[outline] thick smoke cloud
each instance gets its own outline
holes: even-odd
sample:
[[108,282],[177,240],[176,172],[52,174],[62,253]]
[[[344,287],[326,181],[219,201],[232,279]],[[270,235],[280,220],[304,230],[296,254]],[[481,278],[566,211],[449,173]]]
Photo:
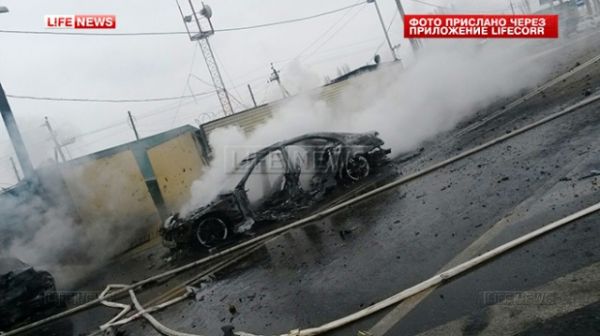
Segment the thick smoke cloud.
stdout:
[[67,191],[56,167],[47,166],[39,171],[41,184],[27,184],[20,187],[15,191],[1,195],[0,200],[0,257],[5,256],[16,257],[38,269],[50,271],[56,279],[59,286],[68,287],[84,277],[86,273],[103,265],[116,254],[123,251],[146,234],[151,228],[144,224],[143,218],[119,216],[116,210],[119,206],[123,176],[107,170],[94,178],[105,182],[110,188],[109,192],[115,195],[111,200],[99,202],[103,208],[103,216],[90,220],[81,219],[71,200],[74,195],[91,199],[90,195],[96,195],[95,191],[84,185],[78,186],[78,190]]
[[[512,41],[504,42],[484,43],[480,41],[454,41],[430,43],[422,50],[417,62],[406,68],[383,64],[378,71],[350,80],[341,98],[332,103],[321,100],[313,93],[300,94],[276,109],[273,118],[248,135],[244,135],[239,128],[232,127],[215,131],[209,139],[215,154],[210,170],[192,186],[192,199],[181,211],[184,213],[209,202],[218,194],[231,169],[232,145],[237,145],[240,153],[235,153],[238,159],[245,148],[259,148],[275,142],[309,132],[329,131],[354,132],[377,131],[395,155],[414,149],[426,140],[441,132],[448,131],[462,120],[493,101],[534,85],[547,75],[551,67],[538,61],[532,61],[524,47]],[[315,76],[307,75],[297,77],[312,80]]]
[[[357,132],[376,130],[396,155],[415,148],[435,135],[453,128],[457,123],[493,101],[534,85],[548,75],[553,65],[534,62],[521,45],[511,41],[483,43],[473,41],[430,43],[422,51],[417,62],[405,68],[382,64],[379,70],[350,80],[340,98],[333,103],[320,100],[314,90],[299,94],[279,106],[270,120],[248,135],[234,127],[216,130],[209,139],[215,154],[209,169],[192,187],[190,201],[180,210],[184,213],[209,202],[220,192],[233,166],[231,157],[239,159],[250,152],[277,141],[310,132],[326,131]],[[82,226],[58,200],[51,208],[45,207],[45,200],[33,196],[25,201],[18,198],[1,200],[0,214],[18,214],[11,219],[18,221],[20,225],[3,222],[0,226],[5,229],[10,225],[12,232],[2,232],[1,253],[11,254],[31,264],[54,271],[56,275],[66,281],[74,279],[72,275],[102,263],[113,253],[129,243],[135,230],[115,223],[110,219]],[[314,87],[317,76],[299,65],[295,64],[297,84],[292,91]],[[118,181],[108,178],[116,187],[118,193]]]

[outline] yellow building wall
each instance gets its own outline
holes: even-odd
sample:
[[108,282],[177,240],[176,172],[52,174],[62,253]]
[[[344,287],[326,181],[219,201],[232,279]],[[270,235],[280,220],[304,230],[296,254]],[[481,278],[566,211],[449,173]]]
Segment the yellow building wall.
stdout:
[[157,181],[167,209],[176,212],[190,199],[190,188],[193,182],[201,177],[204,171],[206,166],[200,147],[197,143],[192,133],[185,133],[150,149],[147,152],[149,158]]
[[125,150],[110,156],[72,164],[68,165],[62,170],[63,178],[71,196],[76,209],[84,224],[95,226],[99,229],[115,230],[115,237],[121,235],[130,237],[130,245],[144,241],[155,235],[160,224],[160,219],[134,156],[130,150]]

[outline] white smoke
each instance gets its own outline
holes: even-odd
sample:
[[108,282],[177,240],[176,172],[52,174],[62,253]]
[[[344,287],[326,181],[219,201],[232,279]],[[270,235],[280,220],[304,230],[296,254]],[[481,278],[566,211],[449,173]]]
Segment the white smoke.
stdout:
[[233,127],[216,130],[211,135],[209,141],[213,148],[215,157],[205,175],[193,184],[191,201],[181,209],[183,213],[210,202],[220,191],[231,165],[225,166],[226,153],[231,151],[231,146],[257,148],[309,132],[329,131],[352,132],[379,131],[381,137],[396,155],[415,148],[424,141],[441,132],[452,129],[457,123],[481,108],[503,97],[509,96],[534,85],[544,78],[552,67],[538,61],[534,62],[522,44],[511,41],[484,43],[480,41],[445,41],[428,44],[420,53],[418,62],[406,68],[383,64],[377,71],[349,80],[341,98],[332,103],[321,100],[314,94],[299,94],[276,109],[273,117],[250,134],[245,136],[240,129]]
[[[33,266],[37,269],[51,271],[60,287],[67,287],[80,280],[90,271],[102,266],[113,257],[144,237],[151,228],[141,216],[124,216],[119,202],[130,194],[121,191],[124,180],[129,177],[107,169],[93,177],[107,188],[106,193],[115,195],[108,200],[92,200],[99,193],[88,186],[81,184],[74,189],[67,191],[56,165],[52,165],[39,170],[41,185],[31,184],[29,188],[21,186],[20,191],[3,194],[0,199],[0,255],[15,257]],[[88,211],[95,211],[99,214],[91,218],[81,217],[80,209],[73,208],[72,197],[90,200],[99,208],[89,208]],[[74,169],[70,174],[78,174]]]
[[[330,131],[359,132],[377,130],[395,155],[410,150],[437,134],[452,129],[457,123],[490,103],[536,84],[553,69],[552,64],[534,63],[533,58],[513,41],[504,41],[482,44],[475,41],[453,41],[451,42],[428,43],[419,56],[418,62],[406,68],[382,64],[379,70],[348,81],[341,98],[333,102],[322,101],[312,92],[298,95],[277,107],[273,117],[250,134],[244,134],[239,128],[233,127],[215,130],[209,137],[214,157],[210,166],[192,187],[190,201],[181,209],[184,213],[211,201],[222,189],[232,168],[231,157],[241,158],[249,152],[278,141],[309,132]],[[80,224],[72,217],[68,210],[61,207],[46,209],[41,199],[35,198],[23,204],[19,198],[0,204],[0,214],[15,213],[21,216],[16,220],[23,225],[17,228],[10,243],[3,240],[0,248],[34,265],[65,268],[69,263],[60,259],[74,251],[83,251],[91,266],[106,259],[113,252],[131,239],[132,228],[114,224],[110,221]],[[316,78],[308,68],[303,76],[301,64],[294,64],[299,83],[289,90],[295,92],[316,85]],[[115,187],[115,193],[119,193],[119,182],[107,173],[106,180]]]

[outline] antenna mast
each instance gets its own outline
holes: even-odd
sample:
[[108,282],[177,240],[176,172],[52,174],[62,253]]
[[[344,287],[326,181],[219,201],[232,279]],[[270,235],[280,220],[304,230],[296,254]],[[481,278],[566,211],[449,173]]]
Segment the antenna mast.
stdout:
[[[199,11],[196,10],[191,0],[188,1],[192,14],[188,15],[184,15],[178,0],[176,1],[181,14],[191,41],[196,41],[199,45],[206,62],[210,75],[225,117],[234,113],[227,90],[224,83],[213,52],[208,39],[215,32],[211,21],[212,14],[212,10],[209,6],[202,3],[202,9]],[[187,24],[195,24],[191,30]],[[202,24],[209,26],[203,29]]]

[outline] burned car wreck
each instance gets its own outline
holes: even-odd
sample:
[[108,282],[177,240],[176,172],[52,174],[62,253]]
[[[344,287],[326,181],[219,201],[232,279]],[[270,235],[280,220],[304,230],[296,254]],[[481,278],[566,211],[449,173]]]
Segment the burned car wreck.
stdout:
[[[17,259],[0,257],[0,334],[18,327],[64,311],[67,304],[61,300],[56,292],[55,281],[51,274],[45,271],[39,271]],[[33,333],[51,336],[57,336],[72,335],[72,325],[70,320],[63,320],[43,327]]]
[[391,150],[382,148],[384,143],[378,136],[377,131],[367,133],[317,133],[307,134],[271,145],[247,156],[229,176],[227,183],[223,186],[219,195],[209,204],[199,208],[184,216],[176,214],[168,218],[160,230],[164,245],[172,249],[177,249],[190,244],[203,248],[214,248],[244,233],[251,233],[255,223],[269,222],[288,219],[321,200],[338,186],[352,184],[362,180],[390,161],[387,157]]

